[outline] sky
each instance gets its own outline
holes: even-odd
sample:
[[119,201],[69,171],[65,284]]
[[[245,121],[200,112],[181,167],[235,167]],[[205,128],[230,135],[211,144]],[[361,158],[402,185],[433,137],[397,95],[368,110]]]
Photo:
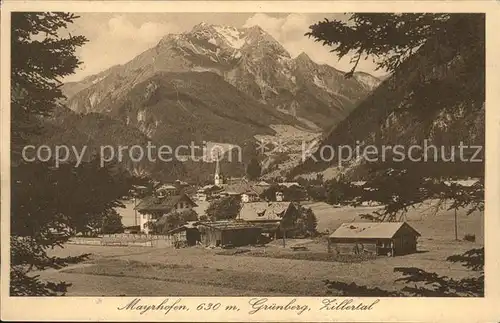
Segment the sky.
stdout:
[[[324,46],[303,35],[309,30],[309,26],[325,18],[332,19],[346,19],[345,15],[336,13],[332,14],[272,13],[80,13],[78,19],[67,30],[73,35],[84,35],[90,41],[77,50],[77,55],[83,63],[74,74],[66,78],[65,82],[80,80],[87,76],[98,73],[114,65],[126,63],[142,52],[156,45],[166,34],[187,32],[201,22],[212,24],[233,26],[237,28],[258,25],[281,43],[293,58],[303,52],[309,55],[312,60],[320,64],[328,64],[342,71],[349,70],[351,66],[348,55],[339,61],[337,56],[329,52],[330,48]],[[376,76],[383,76],[385,71],[375,71],[375,65],[371,59],[360,61],[357,70],[366,72]]]

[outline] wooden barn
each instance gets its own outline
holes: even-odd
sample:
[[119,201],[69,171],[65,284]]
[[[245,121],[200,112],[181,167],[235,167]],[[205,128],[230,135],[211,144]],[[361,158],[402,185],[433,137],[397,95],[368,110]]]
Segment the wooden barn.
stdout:
[[192,221],[170,231],[166,234],[171,236],[175,246],[193,246],[197,244],[197,242],[201,240],[199,231],[197,227],[200,223],[197,221]]
[[232,247],[258,244],[261,233],[261,229],[260,228],[248,223],[236,221],[217,221],[213,222],[201,222],[198,226],[198,230],[200,231],[201,243],[207,246],[225,247],[234,246]]
[[344,223],[333,233],[328,237],[328,252],[334,252],[342,254],[360,254],[364,253],[376,255],[384,255],[393,256],[413,253],[417,251],[417,238],[421,235],[415,229],[405,222],[371,222],[367,223]]

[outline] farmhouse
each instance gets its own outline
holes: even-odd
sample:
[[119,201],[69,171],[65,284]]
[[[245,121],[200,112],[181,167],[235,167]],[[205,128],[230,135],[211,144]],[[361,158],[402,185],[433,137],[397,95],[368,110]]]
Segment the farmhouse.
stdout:
[[254,202],[252,203],[245,203],[243,204],[238,217],[239,219],[253,224],[261,229],[263,234],[265,233],[276,238],[281,235],[282,230],[294,230],[296,220],[299,216],[299,211],[293,202]]
[[259,197],[257,193],[255,192],[250,191],[241,194],[241,201],[244,203],[253,202],[258,201]]
[[370,222],[368,223],[344,223],[333,233],[329,236],[328,243],[328,251],[331,252],[356,254],[367,253],[377,255],[386,255],[391,256],[407,254],[416,252],[417,243],[417,239],[420,235],[415,229],[405,222]]
[[247,203],[243,204],[239,214],[238,219],[253,223],[265,223],[274,222],[278,223],[282,221],[285,217],[298,214],[298,210],[292,202],[255,202],[251,203]]
[[214,222],[203,222],[199,223],[198,228],[200,235],[202,244],[208,246],[224,247],[231,246],[241,246],[254,244],[258,243],[262,229],[251,224],[239,221],[216,221]]
[[180,212],[193,209],[192,208],[198,206],[186,194],[180,194],[182,195],[168,196],[150,196],[143,199],[136,207],[137,211],[143,215],[140,218],[140,227],[142,232],[149,233],[149,229],[146,223],[149,222],[155,222],[165,214],[172,212]]
[[245,203],[258,201],[260,195],[267,188],[263,186],[256,185],[249,181],[243,179],[239,181],[233,181],[232,183],[225,185],[224,190],[225,195],[232,196],[239,196],[244,204]]
[[306,189],[295,182],[287,182],[283,183],[279,183],[275,184],[269,188],[269,190],[265,192],[264,197],[266,200],[283,201],[303,201],[308,199],[307,193]]
[[179,191],[177,187],[169,184],[164,184],[157,188],[156,191],[157,195],[162,196],[173,196],[178,195]]

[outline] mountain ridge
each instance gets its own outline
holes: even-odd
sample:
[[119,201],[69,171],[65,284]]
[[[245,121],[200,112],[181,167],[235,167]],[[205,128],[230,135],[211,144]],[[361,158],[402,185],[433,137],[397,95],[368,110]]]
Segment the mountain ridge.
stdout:
[[[197,71],[210,71],[221,75],[229,83],[258,100],[275,108],[289,110],[289,114],[308,119],[310,106],[307,101],[311,97],[321,98],[316,103],[322,107],[309,120],[323,128],[331,126],[330,122],[325,123],[325,115],[331,117],[330,112],[334,116],[333,121],[342,119],[350,113],[358,100],[373,89],[357,79],[343,81],[343,73],[328,65],[315,64],[305,53],[292,58],[283,46],[260,27],[238,28],[200,23],[188,32],[180,34],[170,34],[163,37],[157,45],[143,52],[125,64],[114,66],[93,76],[89,76],[80,82],[73,82],[63,85],[63,91],[68,97],[68,105],[72,110],[81,113],[94,112],[107,113],[106,109],[101,105],[108,105],[128,91],[134,86],[150,77],[159,71],[180,72]],[[324,75],[321,82],[315,82],[311,74],[318,72]],[[305,92],[313,92],[308,97]],[[327,78],[334,78],[333,83]]]
[[[375,145],[376,147],[402,145],[407,148],[412,145],[421,145],[425,139],[432,145],[448,147],[459,144],[484,146],[485,113],[484,102],[485,67],[484,38],[484,21],[476,16],[463,18],[459,16],[449,21],[449,29],[456,34],[455,38],[439,34],[420,47],[416,53],[387,78],[371,94],[367,96],[349,116],[334,127],[322,140],[320,146],[337,147],[344,146],[355,147],[356,142],[363,142],[367,145]],[[289,173],[290,177],[319,173],[323,173],[324,177],[334,177],[340,172],[348,171],[355,177],[362,177],[368,175],[361,170],[370,163],[359,164],[357,160],[344,166],[344,171],[338,167],[338,156],[328,161],[322,160],[317,150],[312,158],[307,160]],[[436,166],[442,174],[462,174],[469,170],[475,177],[482,172],[469,163],[442,163]]]

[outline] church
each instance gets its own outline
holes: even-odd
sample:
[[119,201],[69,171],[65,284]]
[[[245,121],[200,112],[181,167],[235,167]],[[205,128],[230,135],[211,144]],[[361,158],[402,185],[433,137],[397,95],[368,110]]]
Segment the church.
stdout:
[[216,164],[214,176],[214,185],[219,187],[225,184],[223,175],[222,174],[220,170],[220,164],[219,159],[221,159],[217,157],[216,160]]

